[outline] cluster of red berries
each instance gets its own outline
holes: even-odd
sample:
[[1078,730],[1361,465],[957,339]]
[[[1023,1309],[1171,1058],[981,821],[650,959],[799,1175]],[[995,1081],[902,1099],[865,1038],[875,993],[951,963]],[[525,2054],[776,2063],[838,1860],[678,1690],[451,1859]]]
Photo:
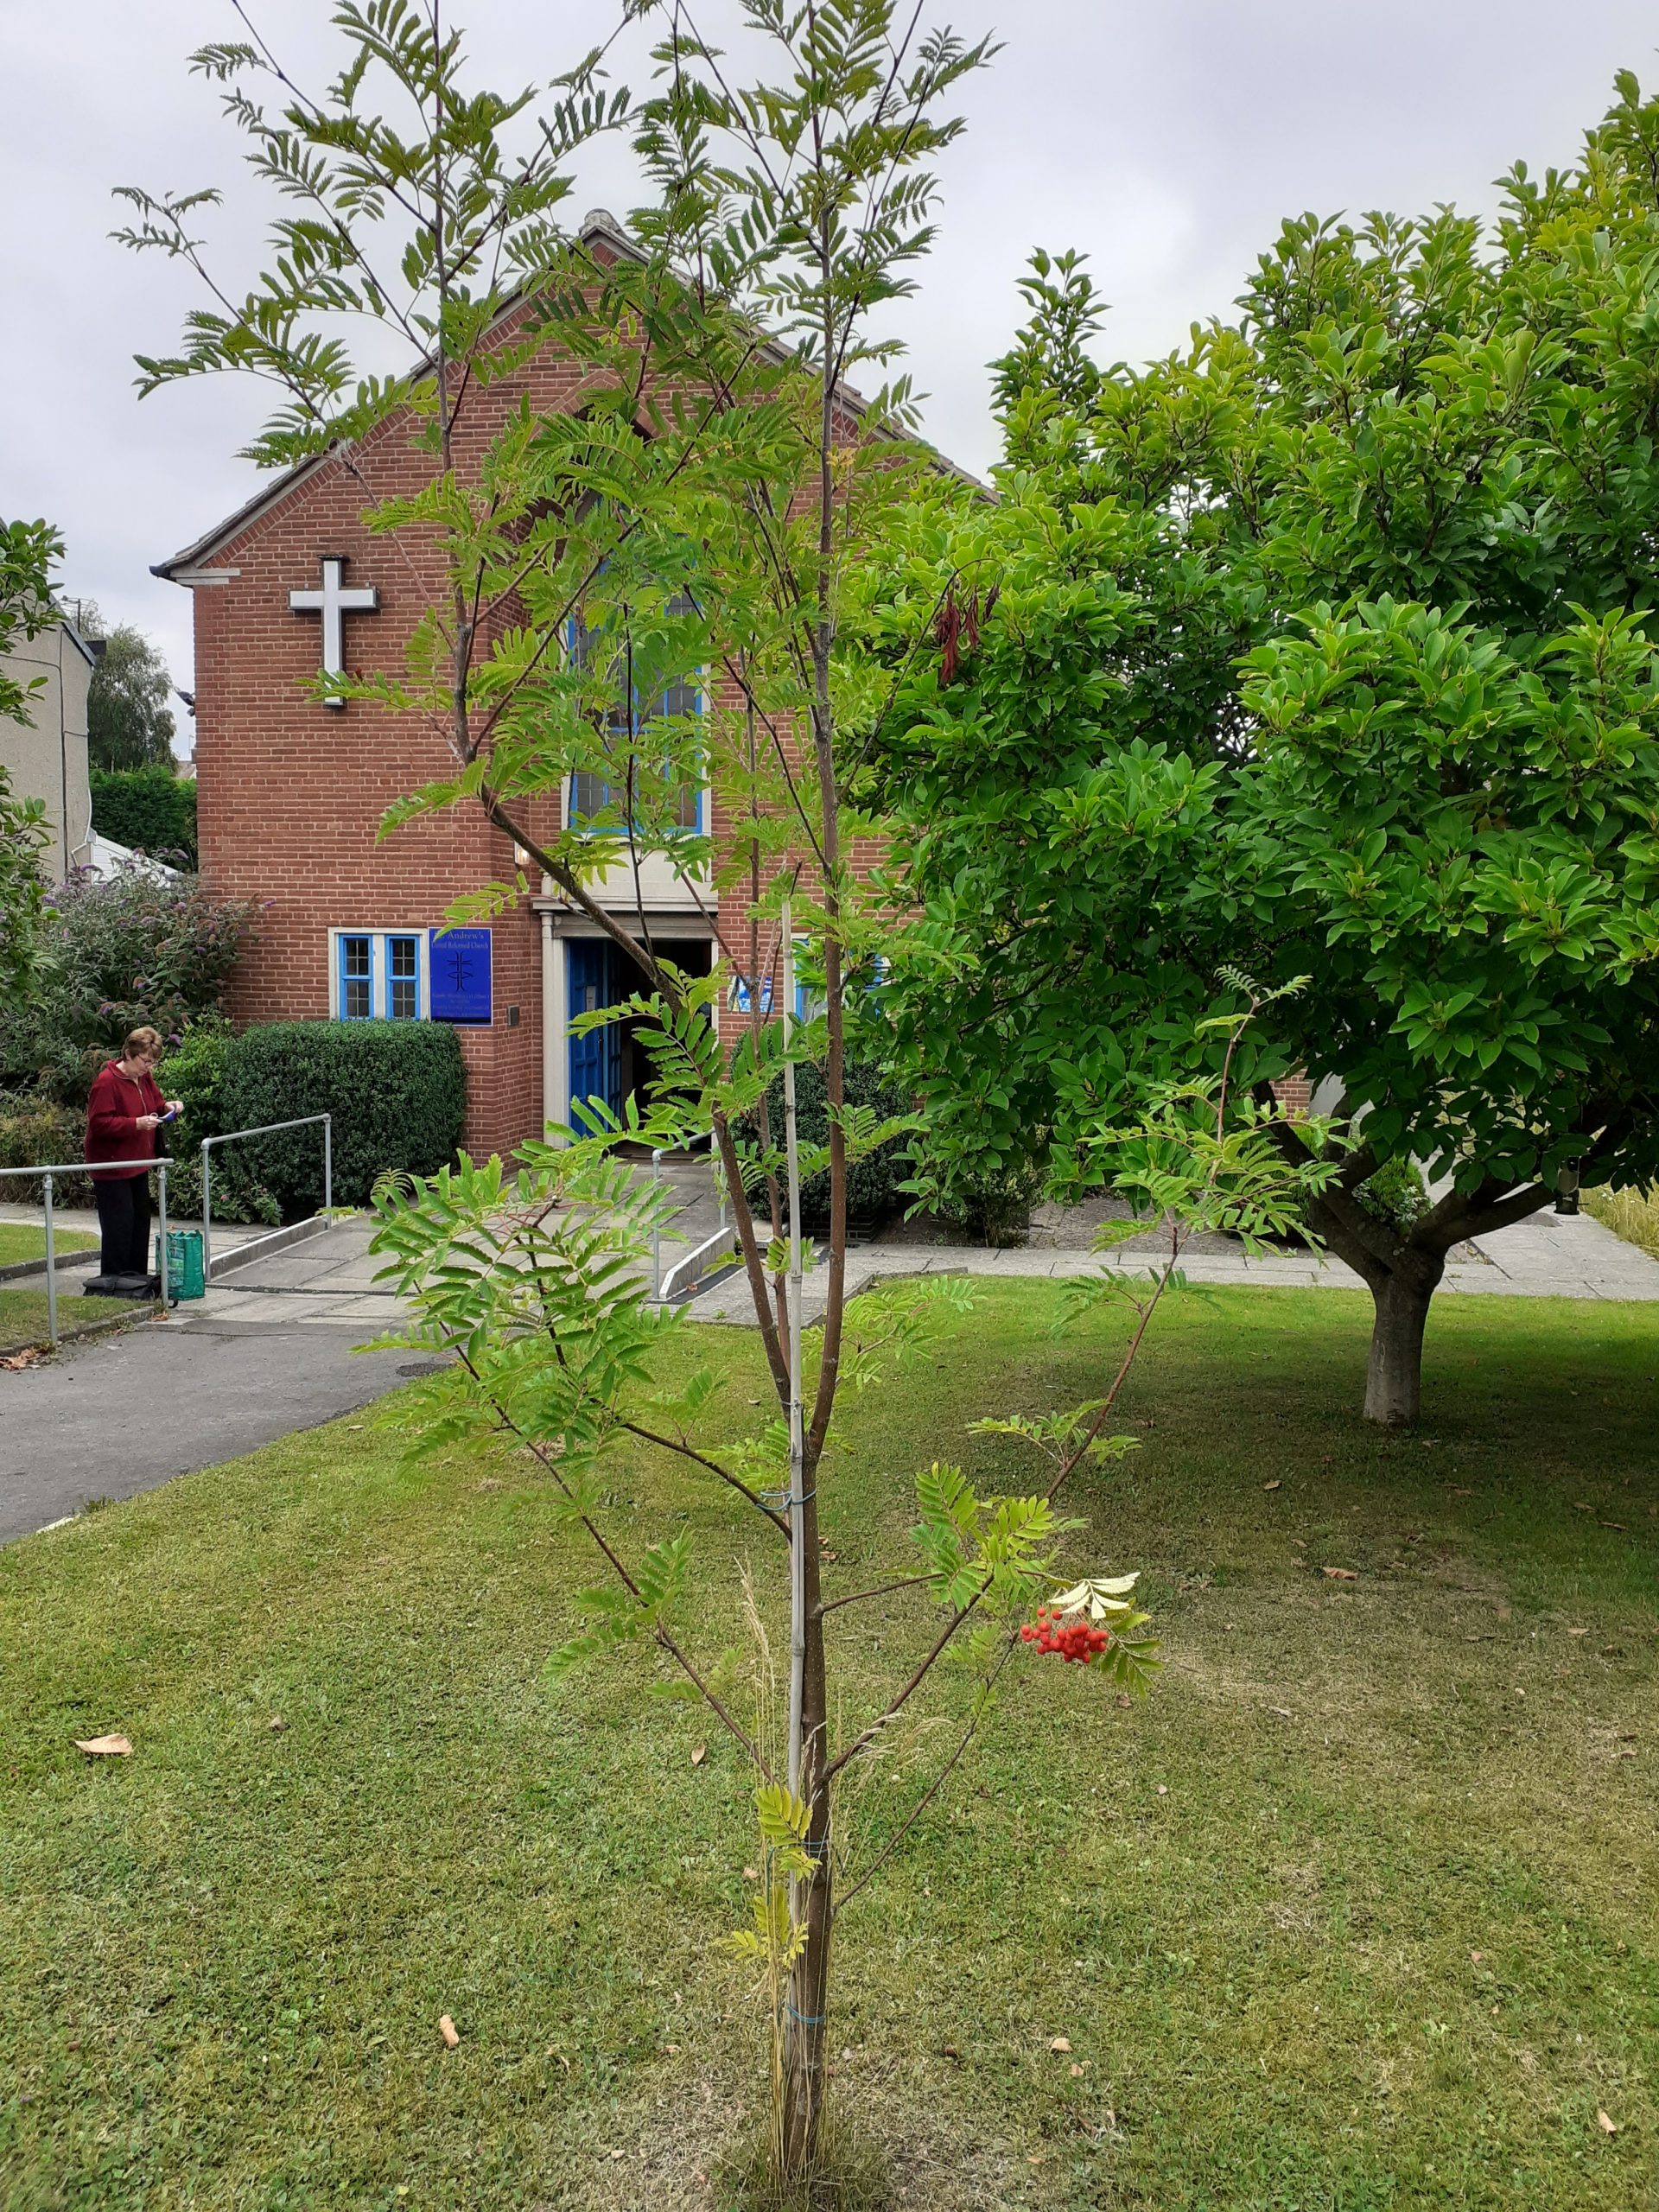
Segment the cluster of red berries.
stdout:
[[1111,1639],[1109,1630],[1094,1626],[1084,1619],[1064,1624],[1059,1615],[1046,1606],[1039,1608],[1034,1623],[1021,1626],[1020,1637],[1044,1653],[1058,1654],[1067,1662],[1086,1665],[1107,1649]]

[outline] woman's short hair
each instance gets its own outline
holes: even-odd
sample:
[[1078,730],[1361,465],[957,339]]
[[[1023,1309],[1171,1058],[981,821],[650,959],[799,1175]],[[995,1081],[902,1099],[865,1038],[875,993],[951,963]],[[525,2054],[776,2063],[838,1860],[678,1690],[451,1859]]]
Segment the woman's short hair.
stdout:
[[148,1025],[137,1027],[127,1034],[124,1046],[124,1056],[129,1058],[141,1056],[159,1056],[162,1047],[162,1039],[156,1028]]

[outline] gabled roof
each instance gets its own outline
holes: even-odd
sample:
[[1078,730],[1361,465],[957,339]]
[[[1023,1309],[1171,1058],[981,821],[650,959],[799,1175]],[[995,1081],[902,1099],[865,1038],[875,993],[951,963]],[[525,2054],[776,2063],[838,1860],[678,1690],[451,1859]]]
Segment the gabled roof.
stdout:
[[[151,574],[183,585],[226,580],[200,571],[211,556],[327,464],[341,442],[336,441],[323,452],[290,467],[257,493],[239,508],[175,556],[152,566]],[[590,211],[580,226],[579,235],[584,245],[600,245],[618,257],[644,262],[645,255],[614,215],[602,208]],[[941,466],[976,489],[987,490],[976,477],[942,454],[937,455]],[[868,404],[849,385],[839,387],[855,413]],[[781,360],[786,349],[774,342],[764,349]],[[429,358],[416,364],[410,375],[417,376],[431,365]],[[502,308],[503,319],[512,312],[518,300],[515,295]]]

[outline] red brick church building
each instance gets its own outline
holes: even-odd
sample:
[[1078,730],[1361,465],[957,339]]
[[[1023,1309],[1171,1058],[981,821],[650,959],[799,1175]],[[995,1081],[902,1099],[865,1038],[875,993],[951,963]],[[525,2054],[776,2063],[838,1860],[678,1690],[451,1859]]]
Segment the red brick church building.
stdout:
[[[257,902],[257,926],[233,984],[230,1012],[239,1023],[296,1017],[447,1020],[457,1026],[467,1068],[469,1149],[505,1152],[569,1116],[570,1100],[596,1092],[617,1104],[635,1079],[630,1041],[621,1028],[573,1039],[570,1015],[620,998],[638,982],[595,925],[551,888],[481,930],[445,933],[445,909],[456,896],[514,874],[514,850],[475,808],[460,806],[377,840],[382,814],[393,801],[451,772],[450,756],[418,722],[363,701],[319,702],[306,691],[320,669],[402,670],[412,626],[437,594],[438,571],[424,574],[405,548],[365,528],[365,485],[337,448],[285,472],[240,509],[155,570],[194,593],[199,842],[203,876],[214,895]],[[698,886],[699,899],[661,859],[644,862],[637,897],[632,871],[617,871],[598,896],[637,928],[642,906],[655,944],[690,972],[708,972],[714,957],[713,911],[728,945],[746,941],[744,898]],[[378,497],[416,487],[423,462],[396,419],[381,426],[357,456]],[[573,405],[579,380],[570,364],[549,353],[522,372],[535,409]],[[584,240],[600,254],[633,251],[613,218],[597,213],[584,225]],[[720,836],[721,796],[698,793],[699,826]],[[520,386],[512,378],[493,388],[504,405]]]

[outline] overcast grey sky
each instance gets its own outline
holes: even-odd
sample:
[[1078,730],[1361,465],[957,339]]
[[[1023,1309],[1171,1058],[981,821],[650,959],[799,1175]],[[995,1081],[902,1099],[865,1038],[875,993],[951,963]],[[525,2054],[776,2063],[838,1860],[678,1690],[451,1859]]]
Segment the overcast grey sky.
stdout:
[[[902,320],[933,442],[976,469],[994,455],[984,363],[1005,346],[1018,319],[1017,279],[1033,245],[1085,250],[1113,310],[1102,345],[1116,356],[1141,359],[1178,343],[1192,320],[1225,309],[1286,213],[1493,207],[1491,180],[1522,156],[1535,168],[1570,160],[1622,66],[1659,85],[1659,6],[1627,0],[939,0],[932,16],[1006,41],[994,67],[965,87],[969,132],[947,158],[941,241]],[[132,390],[132,353],[171,351],[193,293],[186,273],[110,243],[115,185],[229,187],[238,203],[209,224],[232,283],[254,271],[263,212],[213,89],[186,74],[186,55],[202,41],[238,35],[229,0],[0,0],[0,268],[9,341],[0,351],[0,514],[48,515],[67,537],[65,587],[151,632],[187,686],[191,667],[189,595],[148,570],[233,509],[258,480],[234,454],[260,418],[253,387],[202,384],[139,402]],[[485,80],[503,91],[566,68],[610,20],[606,0],[451,0]],[[333,54],[327,0],[252,0],[256,14],[295,73],[317,82]],[[582,169],[573,212],[603,204],[624,214],[634,194],[625,148],[597,149]],[[710,22],[730,20],[732,0],[705,0]]]

